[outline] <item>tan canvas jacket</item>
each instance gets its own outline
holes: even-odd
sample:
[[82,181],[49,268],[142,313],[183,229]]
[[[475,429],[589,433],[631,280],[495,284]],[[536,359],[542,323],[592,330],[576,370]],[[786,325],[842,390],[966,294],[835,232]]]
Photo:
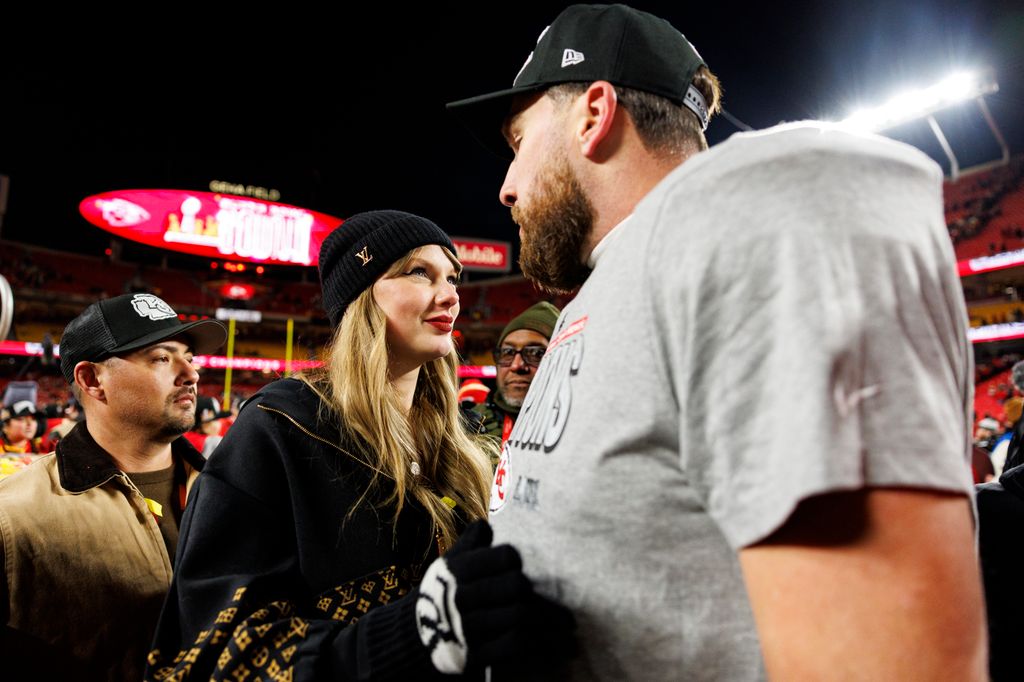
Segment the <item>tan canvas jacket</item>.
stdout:
[[[46,671],[73,679],[140,680],[159,613],[171,579],[171,565],[161,532],[141,493],[95,442],[82,422],[59,443],[55,452],[43,457],[24,470],[0,482],[0,556],[5,576],[0,586],[0,612],[6,624],[0,643],[5,669],[9,663],[35,672],[34,679],[47,679]],[[202,456],[182,437],[171,446],[176,461],[184,463],[190,487],[202,466]]]

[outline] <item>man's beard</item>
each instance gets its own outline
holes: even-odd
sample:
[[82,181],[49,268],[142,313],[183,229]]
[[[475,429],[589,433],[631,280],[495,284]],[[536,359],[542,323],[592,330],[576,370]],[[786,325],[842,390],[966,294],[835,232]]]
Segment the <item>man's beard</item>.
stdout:
[[180,392],[172,396],[167,401],[165,411],[163,415],[162,423],[158,431],[158,436],[163,439],[172,440],[180,436],[194,427],[195,423],[195,409],[189,412],[182,413],[179,409],[176,409],[174,401],[184,393]]
[[579,181],[564,155],[559,155],[537,176],[538,191],[528,207],[516,204],[511,208],[512,218],[522,229],[522,242],[520,254],[520,266],[525,276],[549,293],[569,293],[583,284],[591,271],[582,261],[582,249],[592,230],[594,210]]

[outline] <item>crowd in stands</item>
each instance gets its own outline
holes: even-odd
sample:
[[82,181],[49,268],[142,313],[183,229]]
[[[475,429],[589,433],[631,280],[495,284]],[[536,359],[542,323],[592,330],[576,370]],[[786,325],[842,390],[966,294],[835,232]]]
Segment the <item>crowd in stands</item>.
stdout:
[[1024,176],[1024,157],[1015,157],[1010,164],[967,176],[956,182],[947,183],[945,187],[945,208],[948,229],[959,260],[994,254],[1021,248],[1024,244],[1024,196],[1021,190],[1021,181]]
[[27,247],[12,243],[5,243],[0,251],[0,272],[14,288],[43,288],[47,282],[55,277],[56,272],[36,262],[32,256],[32,250]]
[[[1006,375],[1015,363],[1023,358],[1017,353],[1008,353],[984,359],[980,358],[976,361],[975,370],[975,384],[977,385],[999,376]],[[1009,390],[1008,378],[1003,386],[1002,390]]]
[[[102,298],[130,292],[149,292],[162,297],[181,311],[203,310],[207,312],[220,306],[249,308],[268,313],[324,321],[318,283],[265,279],[255,282],[255,297],[247,302],[232,301],[221,296],[217,288],[228,281],[221,271],[196,270],[192,272],[170,271],[157,267],[125,264],[101,257],[54,252],[39,248],[5,242],[0,250],[0,270],[21,294],[29,294],[27,290],[84,295],[84,299]],[[462,325],[478,324],[498,331],[523,309],[542,297],[537,289],[520,275],[495,281],[468,282],[461,287]],[[571,294],[551,298],[554,304],[559,307],[571,300]]]
[[989,325],[1024,322],[1024,302],[1014,300],[1009,302],[989,303],[984,305],[972,306],[969,310],[970,323],[972,327],[977,327]]
[[1024,408],[1024,365],[1019,354],[1004,354],[989,359],[976,368],[973,445],[972,469],[976,484],[988,483],[999,478],[1004,471],[1020,463],[1022,443],[1014,439],[1019,438],[1020,422]]
[[974,453],[973,468],[976,483],[983,483],[997,478],[1003,469],[1013,425],[1020,419],[1024,402],[1021,391],[1015,388],[1012,378],[1012,369],[1023,357],[1018,353],[1007,353],[987,358],[979,358],[975,368],[974,435]]
[[[203,308],[207,310],[226,304],[239,305],[221,297],[216,285],[229,281],[221,270],[169,271],[156,266],[131,265],[104,257],[64,253],[4,242],[0,251],[0,270],[16,289],[84,295],[93,299],[134,291],[146,291],[159,295],[181,309]],[[1024,194],[1021,183],[1024,172],[1024,157],[1017,156],[1007,165],[967,176],[944,185],[947,226],[960,260],[1024,247]],[[540,297],[537,290],[521,276],[498,280],[469,281],[462,289],[462,326],[480,324],[498,331],[520,311]],[[247,306],[266,312],[322,320],[317,282],[277,281],[269,278],[260,281],[254,299]],[[555,297],[551,302],[560,307],[567,303],[571,296]]]
[[[133,292],[153,293],[175,304],[178,310],[187,311],[194,309],[211,310],[218,307],[250,307],[291,316],[309,318],[323,316],[316,283],[280,281],[269,279],[258,282],[253,301],[241,304],[222,295],[219,286],[236,281],[220,270],[205,269],[198,266],[193,270],[169,269],[151,265],[130,264],[106,257],[59,252],[11,242],[0,242],[0,270],[15,289],[26,295],[69,294],[92,300]],[[251,280],[236,278],[247,283]]]
[[[22,376],[0,376],[0,397],[4,394],[7,387],[12,381],[23,381],[35,383],[36,388],[36,402],[40,408],[49,405],[61,405],[67,402],[69,393],[67,384],[56,371],[48,373],[41,370],[27,371]],[[28,358],[21,358],[22,362],[27,362]]]

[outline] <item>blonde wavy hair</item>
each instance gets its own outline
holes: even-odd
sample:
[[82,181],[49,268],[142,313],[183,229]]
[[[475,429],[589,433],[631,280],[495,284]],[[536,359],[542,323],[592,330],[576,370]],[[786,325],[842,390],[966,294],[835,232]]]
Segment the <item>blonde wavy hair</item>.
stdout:
[[[366,446],[363,453],[374,472],[371,485],[356,505],[362,504],[375,486],[386,487],[385,505],[393,508],[395,521],[411,497],[427,511],[432,520],[433,531],[444,547],[450,547],[458,534],[458,519],[465,523],[487,516],[490,473],[489,443],[466,432],[458,407],[457,354],[454,350],[421,366],[410,411],[406,414],[389,377],[389,356],[386,338],[386,316],[374,300],[370,286],[350,304],[324,353],[323,367],[300,376],[321,398],[324,409],[339,416],[345,435]],[[390,277],[402,272],[419,250],[414,249],[390,267],[383,277]],[[441,247],[459,272],[462,266],[451,252]],[[420,465],[420,476],[414,476],[409,468],[414,460]],[[444,498],[455,502],[454,509]]]

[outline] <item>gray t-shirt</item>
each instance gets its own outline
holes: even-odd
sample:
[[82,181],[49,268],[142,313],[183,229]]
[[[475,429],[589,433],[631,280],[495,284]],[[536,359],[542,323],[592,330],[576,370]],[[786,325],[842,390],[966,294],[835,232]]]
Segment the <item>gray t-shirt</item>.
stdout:
[[764,678],[763,663],[736,551],[762,540],[782,525],[803,498],[830,491],[876,486],[924,487],[972,494],[967,423],[973,389],[966,313],[942,210],[940,169],[920,152],[898,143],[805,123],[740,135],[687,161],[662,181],[637,207],[632,218],[611,233],[588,281],[563,312],[502,456],[491,495],[496,542],[510,542],[522,551],[526,571],[541,591],[570,606],[577,616],[582,650],[570,674],[556,670],[555,677],[616,680],[747,680]]

